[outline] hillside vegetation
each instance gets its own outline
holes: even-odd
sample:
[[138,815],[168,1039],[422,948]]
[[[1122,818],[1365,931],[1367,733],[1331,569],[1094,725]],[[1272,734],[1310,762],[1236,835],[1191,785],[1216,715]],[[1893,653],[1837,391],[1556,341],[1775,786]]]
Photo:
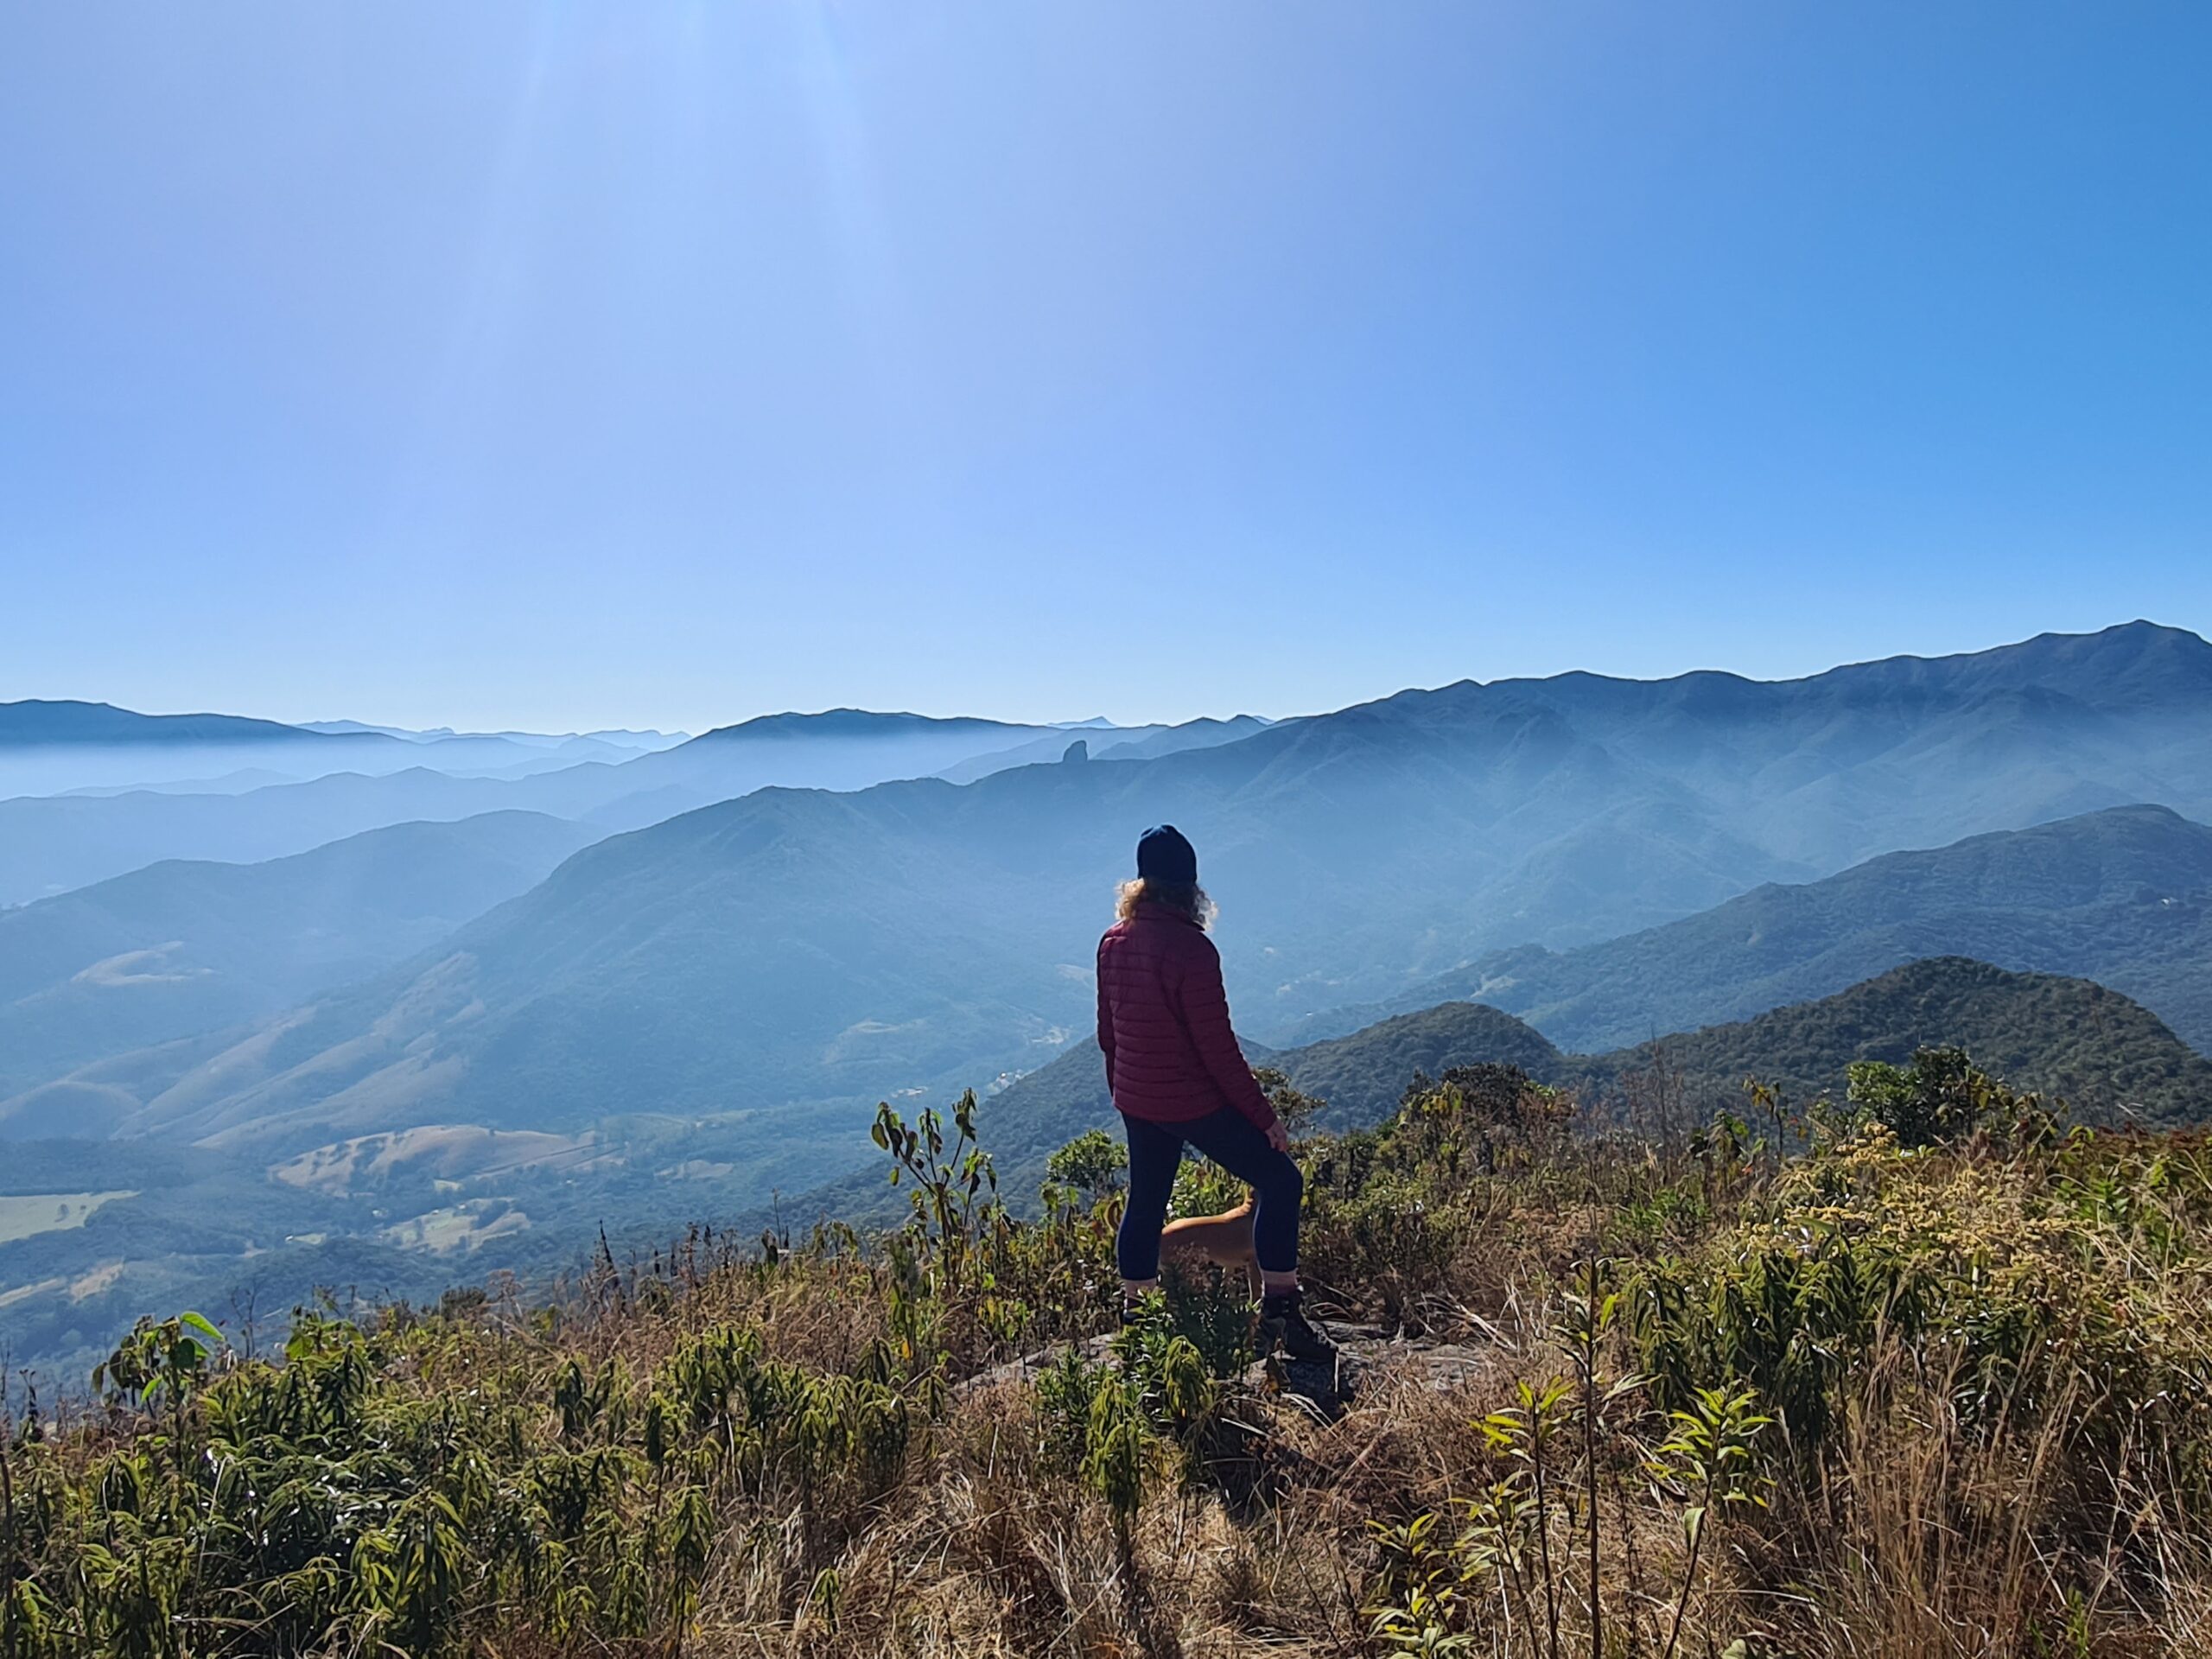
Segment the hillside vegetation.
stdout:
[[[618,1251],[645,1247],[695,1217],[753,1217],[747,1230],[830,1218],[879,1221],[896,1198],[863,1164],[868,1104],[822,1102],[702,1117],[620,1114],[579,1132],[530,1131],[452,1123],[325,1138],[274,1152],[144,1141],[14,1142],[0,1173],[0,1191],[30,1197],[127,1187],[136,1195],[105,1205],[84,1228],[0,1243],[0,1335],[11,1361],[48,1376],[81,1376],[146,1306],[257,1309],[266,1325],[318,1285],[366,1299],[433,1297],[450,1281],[506,1270],[537,1286],[581,1264],[605,1228]],[[1327,1103],[1319,1125],[1338,1131],[1380,1123],[1415,1077],[1493,1058],[1579,1091],[1589,1119],[1672,1133],[1719,1109],[1745,1110],[1744,1077],[1773,1077],[1794,1105],[1844,1088],[1853,1059],[1904,1060],[1917,1045],[1956,1037],[2037,1089],[2075,1090],[2085,1117],[2112,1122],[2127,1104],[2148,1121],[2194,1122],[2212,1096],[2204,1064],[2139,1008],[2095,987],[1955,963],[1923,965],[1809,1008],[1778,1011],[1748,1026],[1594,1057],[1562,1055],[1530,1027],[1498,1011],[1461,1002],[1393,1019],[1346,1038],[1280,1053],[1248,1044],[1249,1056]],[[1114,1122],[1096,1048],[1089,1039],[981,1103],[977,1114],[1017,1210],[1028,1214],[1050,1154],[1064,1141]],[[70,1110],[70,1088],[133,1092],[148,1085],[96,1068],[39,1093],[56,1115]]]
[[[2212,1066],[2131,1000],[2089,982],[2012,972],[1961,958],[1940,958],[1907,964],[1834,995],[1764,1014],[1750,1021],[1681,1033],[1598,1055],[1567,1055],[1523,1021],[1484,1004],[1457,1002],[1386,1019],[1349,1035],[1281,1052],[1247,1043],[1248,1058],[1275,1067],[1299,1090],[1327,1103],[1321,1122],[1331,1129],[1363,1128],[1384,1119],[1415,1077],[1487,1059],[1512,1064],[1541,1082],[1577,1088],[1592,1116],[1618,1122],[1656,1110],[1701,1121],[1716,1109],[1741,1104],[1745,1077],[1760,1077],[1799,1103],[1843,1091],[1854,1062],[1904,1062],[1921,1046],[1960,1042],[2024,1087],[2069,1099],[2083,1122],[2199,1122],[2212,1098]],[[1028,1176],[1053,1146],[1091,1127],[1112,1122],[1112,1107],[1096,1041],[1087,1039],[982,1105],[982,1122],[1009,1167]]]
[[2201,1123],[2212,1095],[2212,1064],[2178,1040],[2157,1017],[2119,993],[2087,981],[2007,970],[1953,957],[1910,963],[1834,996],[1769,1012],[1748,1021],[1681,1034],[1594,1060],[1586,1075],[1608,1074],[1625,1086],[1638,1070],[1659,1069],[1681,1077],[1695,1096],[1708,1102],[1756,1075],[1800,1103],[1842,1090],[1851,1065],[1866,1060],[1904,1064],[1914,1050],[1944,1033],[2019,1085],[2069,1101],[2078,1121],[2100,1123]]
[[[2211,1638],[2212,1154],[2199,1138],[2074,1131],[1948,1050],[1856,1069],[1847,1096],[1810,1115],[1792,1159],[1729,1122],[1649,1143],[1576,1138],[1572,1097],[1496,1062],[1452,1068],[1376,1128],[1306,1140],[1308,1276],[1347,1324],[1348,1370],[1336,1380],[1250,1368],[1249,1316],[1217,1278],[1179,1286],[1109,1347],[1116,1191],[1051,1190],[1036,1220],[1007,1213],[963,1106],[950,1121],[880,1114],[875,1135],[912,1202],[912,1221],[879,1239],[834,1230],[733,1251],[699,1235],[627,1269],[607,1261],[556,1303],[532,1309],[503,1289],[347,1320],[328,1308],[296,1321],[281,1363],[242,1355],[197,1313],[146,1322],[100,1368],[97,1407],[18,1406],[0,1450],[0,1654],[157,1656],[730,1654],[1427,1654],[1761,1656],[2148,1655],[2201,1650]],[[1219,1203],[1219,1184],[1192,1179],[1185,1202]]]

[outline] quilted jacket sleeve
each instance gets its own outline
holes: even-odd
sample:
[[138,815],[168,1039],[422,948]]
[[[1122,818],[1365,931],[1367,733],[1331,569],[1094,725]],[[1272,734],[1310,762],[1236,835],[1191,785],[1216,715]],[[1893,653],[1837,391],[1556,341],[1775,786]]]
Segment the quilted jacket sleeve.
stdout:
[[1226,1100],[1262,1130],[1276,1122],[1276,1115],[1256,1081],[1232,1030],[1217,952],[1210,940],[1200,939],[1201,948],[1190,953],[1183,966],[1179,989],[1182,1016],[1201,1061]]
[[1097,974],[1097,1020],[1096,1039],[1103,1057],[1109,1094],[1114,1086],[1115,1038],[1110,1005],[1107,989],[1107,978],[1104,969],[1105,944],[1103,940],[1099,950],[1099,970]]

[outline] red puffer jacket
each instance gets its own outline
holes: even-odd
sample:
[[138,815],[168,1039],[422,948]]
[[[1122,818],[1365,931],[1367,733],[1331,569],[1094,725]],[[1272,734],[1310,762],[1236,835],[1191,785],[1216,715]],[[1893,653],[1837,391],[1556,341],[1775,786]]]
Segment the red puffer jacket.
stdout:
[[1277,1118],[1253,1075],[1231,1029],[1217,950],[1198,924],[1160,906],[1140,903],[1133,918],[1116,924],[1101,939],[1097,957],[1098,1037],[1116,1107],[1128,1116],[1161,1123],[1186,1122],[1231,1105],[1264,1130]]

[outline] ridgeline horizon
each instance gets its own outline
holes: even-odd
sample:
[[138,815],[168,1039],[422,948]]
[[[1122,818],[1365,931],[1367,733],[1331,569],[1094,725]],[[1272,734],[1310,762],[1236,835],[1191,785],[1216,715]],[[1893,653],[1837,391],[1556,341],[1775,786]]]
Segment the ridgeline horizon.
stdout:
[[[0,700],[0,750],[21,742],[130,741],[125,732],[142,722],[170,729],[182,741],[190,722],[213,722],[238,728],[235,741],[281,741],[287,735],[334,737],[383,736],[429,741],[497,738],[582,739],[626,737],[694,741],[779,723],[819,721],[832,725],[859,718],[938,724],[964,723],[1079,733],[1082,728],[1135,729],[1216,720],[1259,719],[1273,723],[1313,717],[1313,712],[1257,715],[1244,709],[1226,715],[1188,713],[1168,718],[1123,721],[1101,714],[1075,720],[838,703],[817,709],[768,708],[720,722],[560,729],[526,723],[497,726],[427,728],[329,715],[295,719],[194,709],[150,711],[96,698],[26,696]],[[2088,630],[2046,630],[2017,639],[1936,652],[1896,652],[1842,662],[1796,674],[1762,677],[1711,664],[1641,677],[1584,666],[1484,679],[1471,675],[1430,684],[1407,684],[1315,713],[1339,712],[1411,694],[1586,679],[1629,686],[1658,686],[1711,678],[1758,686],[1796,685],[1851,671],[1905,664],[1940,664],[1999,652],[2063,641],[2089,641],[2139,629],[2212,642],[2212,636],[2187,626],[2139,617]],[[46,719],[48,710],[56,730],[79,728],[83,737],[41,736],[16,724],[16,716]],[[156,730],[140,729],[140,741],[167,741]]]

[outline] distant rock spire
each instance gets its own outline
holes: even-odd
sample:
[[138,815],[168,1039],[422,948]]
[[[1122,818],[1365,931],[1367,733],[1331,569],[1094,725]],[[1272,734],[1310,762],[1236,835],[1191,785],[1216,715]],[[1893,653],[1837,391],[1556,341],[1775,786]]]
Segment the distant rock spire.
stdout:
[[1088,741],[1078,739],[1070,744],[1061,757],[1063,763],[1083,762],[1089,760]]

